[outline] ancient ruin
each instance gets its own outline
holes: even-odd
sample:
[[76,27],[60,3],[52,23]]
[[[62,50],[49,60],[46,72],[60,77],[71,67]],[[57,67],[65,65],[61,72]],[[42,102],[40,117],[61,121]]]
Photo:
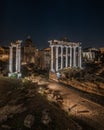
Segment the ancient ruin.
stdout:
[[79,42],[77,43],[65,41],[54,40],[50,40],[52,41],[49,41],[51,49],[51,72],[56,72],[61,69],[70,67],[70,68],[74,67],[77,68],[81,68],[82,66],[82,58],[81,53],[82,53],[80,44]]
[[9,77],[14,76],[18,77],[17,78],[21,77],[21,42],[23,42],[19,40],[14,43],[11,43],[10,48],[9,63],[9,71],[8,75]]

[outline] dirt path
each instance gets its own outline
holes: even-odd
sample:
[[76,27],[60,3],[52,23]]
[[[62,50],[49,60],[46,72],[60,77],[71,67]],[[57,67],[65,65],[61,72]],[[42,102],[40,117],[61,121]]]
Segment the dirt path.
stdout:
[[68,88],[65,86],[61,84],[59,84],[56,82],[50,82],[48,86],[51,89],[60,91],[61,94],[64,100],[63,105],[63,109],[68,112],[71,117],[72,115],[72,118],[79,122],[79,124],[83,126],[83,127],[85,126],[84,130],[88,129],[89,130],[104,130],[104,107],[98,104],[93,102],[93,101],[87,99],[80,96],[80,93],[79,93],[74,90],[70,89],[70,87]]

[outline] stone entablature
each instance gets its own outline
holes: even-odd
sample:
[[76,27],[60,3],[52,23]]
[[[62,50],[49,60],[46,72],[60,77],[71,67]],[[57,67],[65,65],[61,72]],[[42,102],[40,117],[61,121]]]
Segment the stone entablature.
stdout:
[[49,44],[52,45],[56,45],[63,46],[61,45],[66,46],[75,46],[77,47],[82,44],[80,42],[74,43],[76,42],[70,42],[57,40],[51,40],[47,42],[51,43]]
[[79,41],[78,43],[72,42],[63,41],[55,40],[51,40],[47,42],[51,43],[50,44],[51,50],[51,71],[54,72],[58,71],[60,69],[71,67],[82,68],[82,50],[80,45],[82,44]]

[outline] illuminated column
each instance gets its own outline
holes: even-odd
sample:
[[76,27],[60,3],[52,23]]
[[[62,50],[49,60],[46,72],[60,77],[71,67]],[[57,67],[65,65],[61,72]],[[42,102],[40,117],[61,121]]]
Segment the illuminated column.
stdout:
[[76,67],[76,46],[74,46],[73,49],[74,49],[73,56],[73,67]]
[[72,67],[72,46],[70,46],[70,67]]
[[54,71],[53,66],[53,47],[55,46],[51,45],[51,71],[53,72]]
[[66,69],[68,66],[68,47],[66,45]]
[[[9,77],[11,77],[12,75],[16,74],[17,77],[19,78],[19,77],[21,77],[21,73],[20,72],[21,71],[20,69],[21,69],[21,43],[22,41],[20,41],[20,40],[16,41],[16,43],[11,43],[11,46],[10,46],[10,56],[9,56],[9,73],[8,74]],[[15,55],[14,55],[15,57],[13,59],[13,54],[14,54],[14,52],[13,52],[13,48],[15,48],[17,50],[15,51]],[[13,65],[15,68],[14,72],[13,72]],[[15,62],[13,62],[13,60],[15,58]],[[14,63],[15,63],[15,64]],[[15,66],[14,65],[15,65]]]
[[61,46],[61,69],[63,69],[63,46]]
[[16,72],[18,72],[18,45],[16,45]]
[[13,71],[13,48],[14,47],[10,46],[10,50],[9,61],[9,72],[12,73]]
[[79,47],[78,50],[79,56],[78,63],[78,67],[81,68],[82,68],[82,54],[81,47]]
[[18,72],[22,71],[21,70],[21,49],[19,45],[18,46]]
[[58,71],[58,46],[56,46],[56,71]]

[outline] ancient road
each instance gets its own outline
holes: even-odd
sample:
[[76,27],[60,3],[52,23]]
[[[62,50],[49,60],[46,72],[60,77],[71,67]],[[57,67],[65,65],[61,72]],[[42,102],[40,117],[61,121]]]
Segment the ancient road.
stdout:
[[92,101],[87,99],[87,98],[81,96],[80,92],[79,92],[74,89],[70,88],[70,86],[66,87],[67,86],[56,82],[54,82],[50,81],[48,87],[51,89],[59,91],[62,96],[64,100],[63,105],[63,109],[69,113],[69,115],[71,115],[73,119],[74,119],[79,122],[79,124],[83,126],[84,128],[84,130],[86,129],[93,130],[104,130],[104,107],[101,105]]

